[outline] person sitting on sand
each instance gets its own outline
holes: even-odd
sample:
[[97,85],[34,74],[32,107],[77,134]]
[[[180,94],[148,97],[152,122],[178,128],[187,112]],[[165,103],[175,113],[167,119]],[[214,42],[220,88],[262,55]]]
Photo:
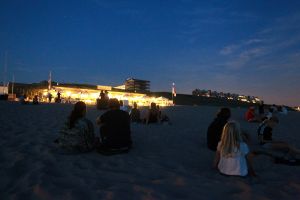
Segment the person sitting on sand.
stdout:
[[55,142],[61,147],[66,150],[74,152],[86,152],[90,151],[94,148],[96,141],[95,135],[94,132],[94,128],[92,122],[86,118],[85,119],[86,113],[86,105],[84,102],[80,101],[75,104],[73,109],[67,121],[62,128],[59,133],[59,137]]
[[35,95],[33,99],[33,103],[32,101],[33,105],[38,105],[39,103],[38,99],[38,95]]
[[265,114],[265,109],[264,108],[265,104],[264,106],[264,101],[261,101],[259,106],[258,107],[259,115],[261,119],[263,118]]
[[162,110],[161,110],[159,105],[156,106],[159,114],[159,120],[161,124],[167,124],[171,125],[172,124],[169,117],[168,117],[166,113],[162,112]]
[[[300,150],[292,146],[287,143],[286,142],[273,140],[273,130],[275,126],[279,123],[279,121],[277,117],[271,117],[270,119],[266,119],[263,123],[261,123],[258,129],[258,136],[259,142],[263,149],[267,150],[271,150],[271,155],[273,151],[280,151],[286,153],[287,159],[289,159],[293,160],[298,153],[300,156]],[[270,152],[266,152],[267,156]]]
[[22,94],[24,95],[21,95],[20,99],[20,103],[23,104],[27,104],[28,103],[27,99],[27,95],[26,94]]
[[272,107],[270,107],[269,106],[268,111],[265,116],[262,120],[263,121],[266,119],[271,119],[274,115],[275,117],[274,111]]
[[147,121],[148,115],[148,110],[150,110],[146,108],[142,108],[141,110],[140,108],[140,115],[141,121],[144,125]]
[[249,122],[259,122],[261,121],[260,117],[256,116],[255,112],[255,108],[251,106],[247,111],[245,115],[245,119]]
[[231,112],[229,108],[223,107],[225,108],[221,108],[220,110],[217,114],[217,116],[209,126],[207,132],[207,147],[211,150],[216,151],[217,149],[218,142],[220,141],[224,125],[225,125],[231,116]]
[[121,100],[119,100],[120,107],[120,111],[121,110],[125,111],[129,113],[130,109],[128,105],[128,101],[123,102],[125,101]]
[[120,110],[120,105],[118,99],[114,98],[109,99],[109,110],[97,118],[96,122],[100,127],[101,143],[97,150],[101,153],[116,151],[129,151],[132,145],[131,135],[130,122],[130,116],[126,111]]
[[140,113],[140,111],[137,107],[137,103],[135,102],[134,101],[133,108],[132,110],[131,108],[130,115],[131,122],[135,122],[137,123],[141,122]]
[[244,142],[243,142],[241,134],[240,127],[238,123],[234,121],[229,121],[231,122],[226,123],[224,127],[221,140],[218,145],[214,162],[213,167],[219,170],[220,173],[226,175],[245,176],[247,175],[256,176],[251,163],[252,155],[249,151],[248,145]]
[[149,109],[146,121],[147,124],[152,123],[158,123],[160,121],[160,117],[159,119],[160,115],[159,110],[157,108],[156,103],[152,102],[150,106],[150,109]]
[[281,106],[279,106],[278,109],[278,113],[283,115],[287,115],[288,113],[288,112],[287,108],[283,105]]

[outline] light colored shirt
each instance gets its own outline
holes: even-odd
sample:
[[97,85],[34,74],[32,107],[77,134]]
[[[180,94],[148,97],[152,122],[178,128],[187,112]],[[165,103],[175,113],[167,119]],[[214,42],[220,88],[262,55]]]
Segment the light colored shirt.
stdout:
[[218,168],[220,172],[227,175],[231,175],[246,176],[248,173],[248,169],[247,165],[246,156],[249,152],[249,149],[246,143],[242,142],[240,144],[240,150],[236,149],[234,153],[228,157],[222,156],[220,151],[220,141],[218,144],[217,151],[219,151],[220,153],[220,159],[218,164]]

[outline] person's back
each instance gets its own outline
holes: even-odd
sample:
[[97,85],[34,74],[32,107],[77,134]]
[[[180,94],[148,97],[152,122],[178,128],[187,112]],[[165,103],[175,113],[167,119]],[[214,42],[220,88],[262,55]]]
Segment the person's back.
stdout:
[[[218,168],[220,172],[227,175],[231,175],[246,176],[248,173],[248,169],[247,165],[246,156],[249,152],[249,149],[247,144],[243,142],[242,141],[239,145],[239,149],[237,148],[233,149],[234,153],[231,153],[230,156],[226,155],[221,155],[220,160],[218,164]],[[219,142],[217,150],[220,151],[221,151],[221,142]]]
[[127,112],[117,109],[113,109],[106,112],[102,115],[100,117],[100,132],[102,140],[102,143],[105,147],[110,148],[116,148],[131,147],[132,143],[131,139],[130,120],[129,114]]
[[140,122],[141,121],[140,114],[140,110],[136,108],[133,108],[130,113],[131,122]]
[[218,142],[219,142],[221,138],[224,125],[226,124],[231,115],[231,112],[229,108],[221,108],[219,112],[218,111],[217,116],[209,126],[207,132],[207,147],[211,150],[216,151],[217,149]]
[[63,148],[69,151],[76,152],[87,152],[93,149],[94,142],[95,138],[93,125],[91,121],[85,118],[80,118],[82,119],[78,119],[72,128],[69,127],[69,122],[66,122],[59,132],[58,144]]
[[33,102],[31,102],[35,105],[39,104],[38,97],[36,94],[33,99]]
[[57,141],[59,146],[60,146],[66,150],[74,152],[86,152],[91,150],[94,148],[95,140],[94,129],[93,125],[91,121],[85,118],[86,112],[86,106],[84,102],[77,102],[75,105],[73,110],[67,121],[61,129],[59,133],[59,137]]
[[264,102],[261,102],[258,108],[259,112],[260,115],[263,116],[265,112],[264,109]]
[[211,150],[216,151],[217,149],[218,142],[219,142],[221,138],[222,132],[224,126],[227,122],[227,119],[223,118],[215,118],[213,122],[209,125],[207,132],[207,147]]
[[248,121],[250,121],[254,120],[255,116],[254,111],[251,107],[250,109],[248,109],[245,115],[245,119]]
[[251,160],[249,156],[249,149],[246,143],[243,142],[239,125],[236,121],[229,121],[224,127],[221,140],[218,144],[214,165],[219,171],[221,173],[226,175],[245,176],[247,175],[249,170],[250,175],[256,176],[251,164]]
[[151,123],[155,123],[159,122],[159,110],[157,110],[157,108],[156,104],[152,102],[150,108],[148,112],[147,120],[147,124]]

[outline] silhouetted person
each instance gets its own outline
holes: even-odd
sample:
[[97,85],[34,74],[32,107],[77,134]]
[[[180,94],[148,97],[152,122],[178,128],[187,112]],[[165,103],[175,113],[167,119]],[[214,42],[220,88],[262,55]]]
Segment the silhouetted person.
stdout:
[[284,153],[286,157],[285,159],[293,161],[296,157],[300,155],[300,149],[297,148],[291,145],[286,142],[279,140],[274,140],[273,137],[273,130],[278,123],[279,123],[279,119],[278,118],[273,116],[269,119],[267,119],[262,123],[259,126],[257,131],[260,144],[264,150],[269,150],[272,152],[266,152],[267,155],[270,154],[274,153],[276,151],[280,151]]
[[159,114],[160,114],[158,109],[157,108],[156,103],[152,102],[150,106],[150,108],[148,112],[148,115],[146,121],[147,124],[152,123],[158,123],[160,121]]
[[217,116],[209,126],[207,132],[207,147],[212,150],[215,151],[217,150],[217,146],[219,141],[220,141],[222,134],[223,128],[228,121],[231,116],[231,112],[229,108],[223,107],[225,108],[221,108],[219,112],[218,111]]
[[158,113],[159,117],[158,115],[159,119],[161,119],[162,111],[161,113],[160,107],[161,106],[157,105],[156,106]]
[[105,94],[102,89],[99,96],[101,100],[102,99],[105,99]]
[[105,97],[104,97],[108,102],[109,98],[108,91],[105,91]]
[[247,111],[245,114],[245,119],[249,122],[261,122],[261,121],[260,117],[255,114],[255,109],[252,105]]
[[141,122],[140,113],[140,111],[137,107],[137,105],[134,101],[133,108],[130,112],[130,116],[131,122],[139,122],[137,123]]
[[48,96],[48,102],[51,103],[52,97],[52,95],[49,91]]
[[21,104],[27,104],[27,98],[26,94],[24,94],[20,96],[19,100]]
[[96,102],[97,102],[97,109],[102,110],[104,110],[108,108],[108,101],[109,99],[108,94],[103,92],[103,91],[102,89],[99,95],[99,97]]
[[100,125],[100,129],[101,143],[98,149],[99,153],[106,153],[115,151],[119,152],[120,151],[128,152],[132,145],[130,125],[130,118],[128,113],[124,111],[120,110],[120,105],[118,99],[114,98],[109,100],[109,110],[96,119],[97,124]]
[[61,94],[58,90],[57,95],[56,103],[60,103],[61,101]]
[[33,99],[33,102],[31,102],[35,105],[38,105],[39,103],[38,99],[38,95],[35,95]]
[[59,133],[59,137],[55,142],[61,147],[66,150],[74,152],[86,152],[90,151],[94,148],[96,143],[96,139],[94,134],[94,130],[93,123],[85,117],[86,115],[86,105],[84,102],[80,101],[75,104],[73,109],[67,121],[61,129]]
[[120,110],[122,110],[128,112],[130,111],[129,105],[128,107],[128,102],[126,101],[125,103],[127,103],[125,106],[124,101],[122,100],[119,101],[120,105]]
[[259,114],[262,118],[263,117],[265,113],[264,108],[264,103],[262,100],[258,108],[259,112]]

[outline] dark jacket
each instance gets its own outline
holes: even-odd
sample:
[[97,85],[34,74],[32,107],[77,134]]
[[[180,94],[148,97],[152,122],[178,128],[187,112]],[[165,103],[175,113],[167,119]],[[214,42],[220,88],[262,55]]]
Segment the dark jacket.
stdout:
[[116,148],[131,147],[132,143],[131,139],[130,120],[129,114],[127,112],[120,110],[110,110],[103,114],[100,118],[102,124],[100,128],[100,133],[103,145],[108,148]]
[[217,150],[217,147],[218,143],[221,139],[223,128],[227,122],[227,119],[226,119],[219,117],[220,118],[215,118],[213,122],[209,125],[207,132],[207,147],[212,150],[215,151]]

